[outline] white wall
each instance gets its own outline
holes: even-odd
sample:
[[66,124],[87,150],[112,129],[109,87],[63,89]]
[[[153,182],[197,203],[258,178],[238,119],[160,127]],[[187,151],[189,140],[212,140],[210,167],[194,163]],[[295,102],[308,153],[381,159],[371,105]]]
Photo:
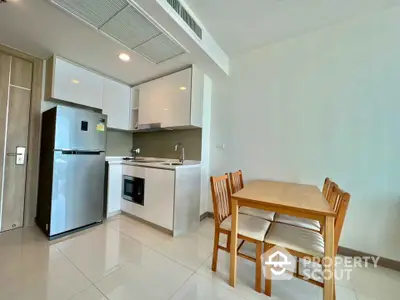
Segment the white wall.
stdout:
[[202,120],[202,143],[201,160],[202,164],[201,177],[201,193],[200,212],[200,216],[208,211],[209,194],[210,188],[210,183],[209,179],[210,175],[210,150],[211,128],[211,108],[213,84],[211,79],[206,75],[204,75],[203,107]]
[[[263,48],[232,61],[231,76],[228,81],[215,86],[212,111],[211,174],[217,175],[240,168],[244,171],[245,179],[263,178],[314,184],[321,186],[325,177],[330,176],[353,195],[340,244],[341,246],[400,260],[400,134],[400,8],[396,8]],[[227,145],[225,150],[216,147],[224,143]]]

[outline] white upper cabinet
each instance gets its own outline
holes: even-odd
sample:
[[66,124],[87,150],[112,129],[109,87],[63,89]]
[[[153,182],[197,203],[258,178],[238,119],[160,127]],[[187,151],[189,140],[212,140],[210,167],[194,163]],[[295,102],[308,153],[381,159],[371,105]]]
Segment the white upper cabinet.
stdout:
[[163,127],[176,127],[190,125],[191,85],[191,69],[187,69],[182,71],[181,71],[162,78],[159,81],[160,88],[163,92],[163,97],[159,104],[160,108],[161,121]]
[[138,124],[143,125],[154,123],[160,123],[162,127],[176,128],[192,126],[201,127],[202,105],[203,98],[204,76],[197,68],[193,67],[140,85],[133,88],[137,91],[139,101]]
[[163,92],[160,88],[159,81],[156,80],[146,83],[134,88],[138,96],[138,125],[145,125],[155,123],[161,123],[160,103],[163,98]]
[[102,109],[103,77],[97,74],[58,57],[53,57],[47,60],[46,71],[46,99],[52,98],[91,107]]
[[103,104],[103,113],[108,115],[108,127],[110,128],[126,130],[133,130],[134,126],[132,110],[132,103],[131,90],[130,86],[125,85],[110,79],[104,77],[103,96],[102,94]]

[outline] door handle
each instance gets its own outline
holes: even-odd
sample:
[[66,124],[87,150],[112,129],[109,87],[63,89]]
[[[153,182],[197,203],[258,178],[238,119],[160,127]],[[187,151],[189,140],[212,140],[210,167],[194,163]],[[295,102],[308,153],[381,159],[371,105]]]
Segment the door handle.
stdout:
[[15,164],[18,165],[23,165],[25,164],[25,160],[26,148],[24,147],[19,147],[21,146],[17,147],[16,148],[16,153],[7,153],[7,156],[14,156],[15,158]]

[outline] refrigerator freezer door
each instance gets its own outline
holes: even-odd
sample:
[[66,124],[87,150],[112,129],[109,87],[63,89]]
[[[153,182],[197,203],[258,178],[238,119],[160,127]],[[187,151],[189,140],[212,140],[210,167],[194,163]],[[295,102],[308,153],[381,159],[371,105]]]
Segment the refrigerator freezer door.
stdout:
[[85,152],[78,154],[72,151],[56,151],[54,154],[54,163],[52,195],[51,212],[50,236],[81,227],[96,222],[101,221],[103,217],[104,196],[105,156],[105,152],[95,152],[91,153]]
[[57,109],[55,138],[55,145],[54,149],[60,150],[62,149],[85,150],[95,150],[104,151],[106,144],[106,116],[101,114],[84,110],[62,106],[58,106]]

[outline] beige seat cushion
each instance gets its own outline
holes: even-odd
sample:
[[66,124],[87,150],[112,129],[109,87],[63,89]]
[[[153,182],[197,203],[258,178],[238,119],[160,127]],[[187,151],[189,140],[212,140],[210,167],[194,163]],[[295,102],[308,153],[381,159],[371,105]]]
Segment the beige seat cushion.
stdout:
[[[243,214],[239,214],[238,221],[238,234],[247,237],[254,239],[258,241],[264,241],[265,236],[271,224],[270,222],[263,219]],[[231,231],[231,216],[227,217],[220,225],[221,228],[227,230]]]
[[279,223],[273,223],[265,239],[266,243],[279,246],[289,250],[292,250],[315,257],[324,258],[324,238],[320,233],[306,229],[285,224]]
[[318,221],[304,218],[300,218],[288,215],[282,214],[276,214],[275,218],[275,222],[283,223],[303,228],[320,232],[321,227],[319,222]]
[[323,270],[322,266],[323,265],[312,262],[307,262],[303,259],[300,259],[299,266],[299,275],[310,278],[318,282],[323,283],[324,283]]
[[248,215],[261,218],[272,222],[273,221],[274,221],[275,214],[274,212],[266,211],[258,209],[247,207],[240,207],[239,209],[239,213]]

